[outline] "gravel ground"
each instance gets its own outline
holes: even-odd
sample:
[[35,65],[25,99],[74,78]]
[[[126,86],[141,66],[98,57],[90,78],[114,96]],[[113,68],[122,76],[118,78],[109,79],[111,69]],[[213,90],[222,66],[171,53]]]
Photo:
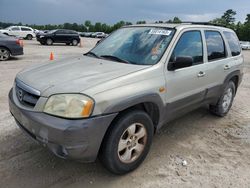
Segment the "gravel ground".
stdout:
[[[242,188],[250,186],[250,104],[249,96],[250,92],[250,51],[244,51],[245,61],[245,73],[243,81],[239,89],[232,108],[228,115],[223,118],[218,118],[210,114],[206,108],[202,108],[190,113],[183,117],[170,123],[162,129],[159,133],[155,135],[151,150],[145,162],[135,171],[129,174],[122,176],[115,176],[106,171],[101,165],[99,161],[91,164],[83,164],[72,161],[63,160],[56,157],[43,147],[35,143],[25,135],[21,131],[16,125],[8,110],[7,94],[12,86],[16,73],[25,67],[31,65],[38,64],[48,61],[50,52],[54,53],[55,59],[61,59],[67,57],[78,55],[80,56],[89,49],[96,43],[96,39],[83,39],[83,48],[77,47],[60,45],[48,46],[41,46],[37,41],[25,41],[25,55],[0,63],[0,187],[109,187],[113,188],[138,187],[144,187],[148,188],[155,187],[238,187]],[[183,165],[184,160],[187,164]]]

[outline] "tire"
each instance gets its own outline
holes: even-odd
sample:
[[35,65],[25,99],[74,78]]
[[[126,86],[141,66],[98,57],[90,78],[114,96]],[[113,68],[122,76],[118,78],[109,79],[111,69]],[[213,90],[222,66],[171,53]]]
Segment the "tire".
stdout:
[[232,81],[231,80],[225,88],[222,95],[220,97],[216,105],[211,105],[210,104],[209,109],[211,113],[220,117],[224,117],[229,111],[232,105],[235,95],[236,91],[236,87],[234,82]]
[[71,43],[66,43],[67,46],[71,45],[69,44]]
[[2,33],[4,34],[8,36],[10,35],[7,33]]
[[49,45],[53,45],[53,40],[49,38],[47,39],[46,40],[46,44]]
[[45,45],[45,42],[40,42],[41,45]]
[[9,50],[5,48],[1,47],[0,48],[0,61],[5,61],[9,59],[10,58],[10,54],[11,54]]
[[26,37],[27,40],[32,40],[33,38],[34,37],[30,34],[29,33]]
[[154,131],[154,127],[151,118],[145,112],[137,110],[132,110],[134,111],[129,111],[120,115],[119,118],[114,121],[111,126],[107,132],[103,141],[99,155],[99,158],[103,165],[111,172],[119,175],[127,173],[135,169],[143,162],[147,155],[149,151],[152,141]]
[[79,45],[78,44],[78,41],[75,39],[72,40],[72,45],[75,46]]

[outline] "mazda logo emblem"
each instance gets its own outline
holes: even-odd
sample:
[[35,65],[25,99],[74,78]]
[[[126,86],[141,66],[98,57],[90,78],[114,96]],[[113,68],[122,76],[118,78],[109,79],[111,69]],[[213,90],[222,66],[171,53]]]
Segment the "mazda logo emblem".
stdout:
[[18,90],[17,96],[20,101],[24,100],[23,99],[23,91],[22,90]]

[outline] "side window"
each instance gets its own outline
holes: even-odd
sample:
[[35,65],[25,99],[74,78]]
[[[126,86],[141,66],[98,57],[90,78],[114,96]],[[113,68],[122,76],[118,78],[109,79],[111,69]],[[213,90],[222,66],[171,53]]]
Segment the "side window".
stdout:
[[58,30],[57,32],[56,30],[56,34],[62,34],[66,33],[62,30]]
[[23,27],[21,27],[21,30],[24,31],[31,31],[31,29]]
[[19,27],[12,27],[11,30],[14,31],[19,31],[20,30]]
[[235,33],[231,32],[224,32],[224,34],[231,50],[232,57],[233,56],[235,56],[240,55],[241,51],[241,48],[237,37]]
[[191,57],[193,60],[193,65],[203,63],[203,49],[201,32],[199,31],[188,31],[184,33],[183,33],[178,42],[171,56],[170,62],[175,62],[176,58],[189,57]]
[[223,39],[220,33],[216,31],[205,31],[205,35],[207,47],[208,57],[208,61],[211,61],[219,59],[225,58],[226,56],[225,44]]

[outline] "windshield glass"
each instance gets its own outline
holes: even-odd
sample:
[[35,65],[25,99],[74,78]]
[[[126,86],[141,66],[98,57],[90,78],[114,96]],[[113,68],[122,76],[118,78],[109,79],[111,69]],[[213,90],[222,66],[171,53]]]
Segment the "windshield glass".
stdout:
[[154,27],[129,27],[127,28],[123,28],[116,31],[89,52],[96,57],[104,58],[112,60],[123,60],[119,62],[122,62],[141,65],[153,65],[157,63],[160,59],[168,46],[173,36],[175,31],[174,29]]

